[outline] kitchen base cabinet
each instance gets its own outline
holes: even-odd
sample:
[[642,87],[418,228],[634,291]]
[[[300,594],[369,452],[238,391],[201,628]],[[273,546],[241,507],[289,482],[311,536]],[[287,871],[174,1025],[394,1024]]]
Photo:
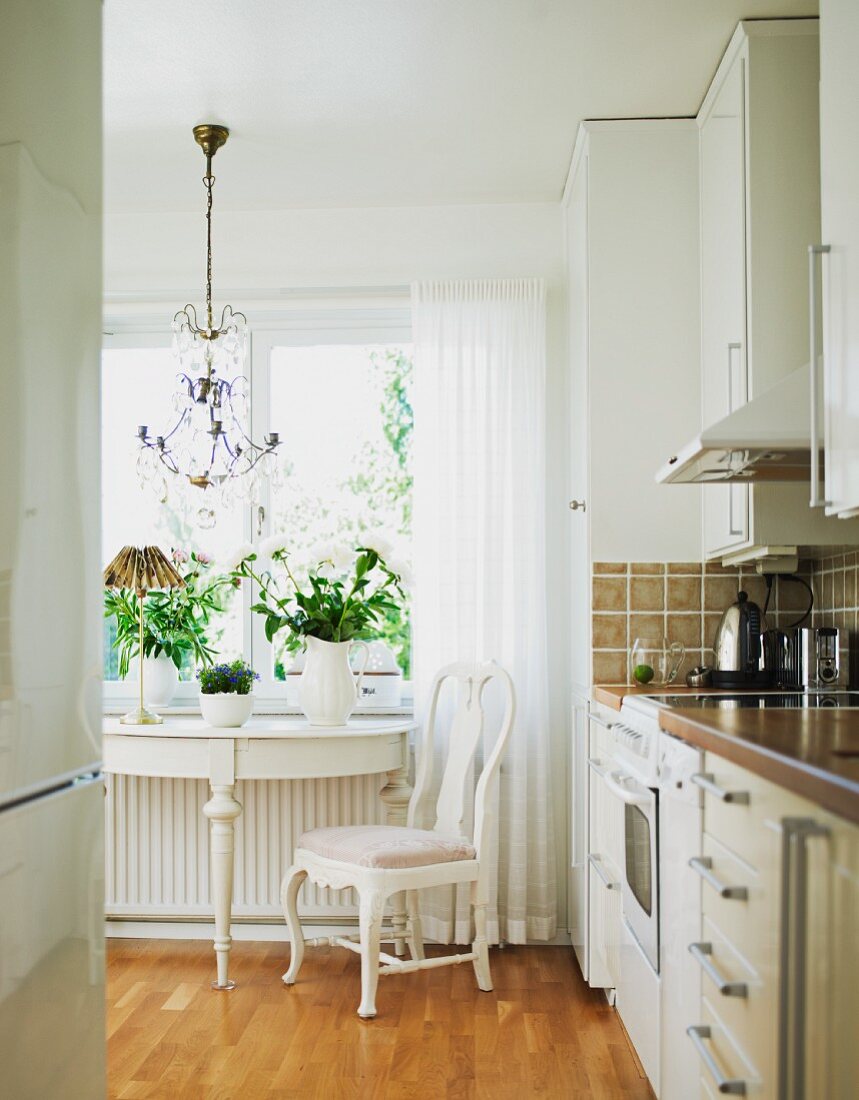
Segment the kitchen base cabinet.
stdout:
[[854,1035],[859,1011],[859,972],[854,943],[859,924],[859,827],[711,753],[705,754],[703,851],[689,869],[702,880],[702,939],[691,948],[702,969],[700,1026],[693,1027],[689,1036],[702,1061],[701,1096],[717,1095],[720,1083],[745,1081],[746,1094],[781,1100],[843,1100],[854,1097],[859,1074],[859,1046]]

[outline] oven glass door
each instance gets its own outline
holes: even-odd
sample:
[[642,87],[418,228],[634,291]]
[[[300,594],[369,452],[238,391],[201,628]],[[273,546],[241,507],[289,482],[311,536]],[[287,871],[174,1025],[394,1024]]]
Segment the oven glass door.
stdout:
[[628,887],[643,913],[649,918],[653,917],[654,899],[654,878],[656,870],[651,859],[653,825],[640,806],[626,804],[624,808],[625,817],[624,832],[626,877]]

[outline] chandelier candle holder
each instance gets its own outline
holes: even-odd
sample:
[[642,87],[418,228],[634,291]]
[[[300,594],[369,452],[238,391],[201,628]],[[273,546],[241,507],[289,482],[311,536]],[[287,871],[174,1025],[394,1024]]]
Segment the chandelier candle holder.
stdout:
[[228,304],[224,306],[216,323],[212,302],[212,255],[213,157],[229,136],[228,128],[215,124],[194,126],[193,136],[206,157],[206,173],[203,180],[206,191],[206,282],[204,314],[201,320],[193,304],[187,304],[173,317],[173,351],[179,363],[178,388],[172,399],[177,418],[164,434],[151,434],[149,425],[138,426],[139,450],[137,468],[142,485],[152,488],[158,498],[166,501],[171,476],[209,493],[197,516],[200,526],[214,526],[214,503],[230,506],[234,496],[247,503],[259,503],[260,477],[269,477],[276,485],[282,476],[274,455],[280,443],[279,433],[271,432],[259,443],[253,442],[244,426],[249,414],[248,383],[244,370],[247,347],[247,318]]
[[103,575],[105,587],[131,589],[137,594],[139,609],[139,694],[138,707],[124,715],[120,720],[123,724],[141,725],[160,724],[164,721],[161,716],[149,710],[144,703],[144,653],[143,646],[144,624],[144,599],[148,591],[155,589],[178,588],[185,587],[185,581],[157,546],[145,546],[141,548],[125,546],[106,568]]

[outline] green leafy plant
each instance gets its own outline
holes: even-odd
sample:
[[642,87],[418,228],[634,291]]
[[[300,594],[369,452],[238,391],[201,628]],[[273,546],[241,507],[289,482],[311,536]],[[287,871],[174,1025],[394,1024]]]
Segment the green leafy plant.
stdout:
[[252,611],[265,617],[265,635],[270,642],[283,628],[288,632],[286,647],[291,653],[303,647],[306,636],[337,643],[374,635],[379,624],[389,614],[397,611],[404,597],[400,575],[388,565],[378,549],[368,546],[359,546],[352,550],[319,551],[301,580],[297,579],[288,562],[288,551],[275,539],[266,540],[273,568],[280,566],[285,576],[277,578],[271,570],[259,571],[253,567],[258,554],[249,546],[237,551],[232,577],[249,579],[257,586],[258,598],[251,606]]
[[[144,622],[143,657],[158,657],[163,653],[172,660],[178,670],[188,658],[204,666],[211,665],[215,655],[207,635],[207,628],[213,615],[222,611],[234,582],[230,576],[206,577],[210,564],[205,555],[173,549],[170,556],[177,567],[189,566],[183,577],[186,587],[148,593],[143,600]],[[140,601],[135,592],[125,589],[105,589],[105,619],[114,619],[116,628],[115,646],[119,656],[118,671],[121,678],[127,676],[131,661],[139,652]]]
[[248,695],[252,689],[254,681],[261,679],[250,665],[239,658],[230,663],[221,663],[203,668],[197,672],[201,693],[206,695],[217,694],[227,694]]

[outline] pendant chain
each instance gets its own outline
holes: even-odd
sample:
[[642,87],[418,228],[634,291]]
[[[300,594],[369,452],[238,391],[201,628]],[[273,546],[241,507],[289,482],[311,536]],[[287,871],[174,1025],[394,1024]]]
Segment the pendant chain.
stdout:
[[207,326],[210,331],[213,326],[212,297],[212,239],[211,232],[214,178],[211,173],[212,157],[208,154],[206,173],[203,181],[207,190],[207,210],[206,214],[207,228],[207,273],[206,296]]

